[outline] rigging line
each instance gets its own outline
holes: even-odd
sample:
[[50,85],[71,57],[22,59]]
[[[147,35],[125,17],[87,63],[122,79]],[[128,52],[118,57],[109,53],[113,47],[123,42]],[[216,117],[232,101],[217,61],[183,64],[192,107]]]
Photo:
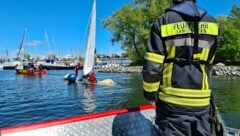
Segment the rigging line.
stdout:
[[[25,45],[25,51],[24,52],[27,53],[27,49],[29,49],[29,47],[30,45],[27,45],[32,43],[27,43],[30,42],[30,37],[28,31],[26,31],[26,35],[25,36],[26,38],[24,40],[25,40],[23,45]],[[26,51],[26,52],[25,51]]]
[[47,45],[50,53],[51,55],[51,50],[49,42],[48,37],[46,30],[45,31],[45,42]]
[[52,51],[53,49],[53,54],[55,54],[55,47],[56,49],[55,42],[55,38],[53,34],[52,36],[53,43],[53,47]]
[[17,58],[18,58],[20,54],[22,55],[23,53],[21,54],[22,49],[22,47],[24,43],[25,38],[27,29],[24,29],[24,31],[23,36],[19,45],[19,49],[17,53]]
[[6,39],[4,39],[4,43],[6,51],[6,56],[8,60],[9,57],[9,53],[8,52]]

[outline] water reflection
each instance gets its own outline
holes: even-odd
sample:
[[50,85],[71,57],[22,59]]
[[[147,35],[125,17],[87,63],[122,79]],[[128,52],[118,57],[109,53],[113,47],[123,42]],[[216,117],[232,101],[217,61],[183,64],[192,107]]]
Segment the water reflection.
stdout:
[[87,113],[91,113],[94,112],[97,106],[96,105],[96,101],[94,93],[95,84],[91,84],[85,83],[87,84],[83,84],[83,94],[84,98],[82,100],[83,107],[84,109]]
[[74,97],[80,102],[83,109],[86,113],[92,113],[96,111],[96,107],[97,107],[96,103],[96,99],[94,94],[95,84],[91,84],[78,82],[76,83],[70,82],[69,81],[68,86],[72,86],[73,88],[74,93]]

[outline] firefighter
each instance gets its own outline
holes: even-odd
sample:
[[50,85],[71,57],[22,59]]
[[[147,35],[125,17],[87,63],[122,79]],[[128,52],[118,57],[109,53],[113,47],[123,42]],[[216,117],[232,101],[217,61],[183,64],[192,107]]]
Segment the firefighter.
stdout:
[[158,127],[158,131],[159,135],[170,136],[185,136],[194,135],[209,136],[212,134],[211,129],[211,119],[209,116],[210,107],[211,85],[209,84],[211,67],[219,41],[219,27],[217,21],[204,10],[196,5],[196,0],[172,0],[173,4],[170,8],[166,9],[165,14],[156,19],[151,29],[145,55],[142,73],[143,81],[144,97],[152,102],[152,104],[156,106],[156,118],[155,122]]

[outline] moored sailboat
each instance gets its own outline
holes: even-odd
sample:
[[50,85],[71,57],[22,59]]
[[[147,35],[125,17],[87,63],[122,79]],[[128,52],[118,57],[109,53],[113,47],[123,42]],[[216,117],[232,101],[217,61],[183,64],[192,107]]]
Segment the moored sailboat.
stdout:
[[32,75],[46,75],[47,73],[46,69],[44,69],[43,65],[35,65],[32,63],[20,63],[20,65],[16,65],[16,68],[15,69],[17,74]]
[[[17,74],[32,75],[46,75],[47,73],[47,72],[42,65],[36,66],[34,66],[34,64],[30,62],[23,60],[25,61],[22,61],[18,64],[15,65],[14,68],[15,69]],[[19,57],[22,51],[22,49],[25,39],[26,35],[26,31],[27,31],[25,28],[23,35],[21,43],[20,42],[19,50],[17,54],[17,58]],[[21,60],[23,59],[21,58],[20,58]]]

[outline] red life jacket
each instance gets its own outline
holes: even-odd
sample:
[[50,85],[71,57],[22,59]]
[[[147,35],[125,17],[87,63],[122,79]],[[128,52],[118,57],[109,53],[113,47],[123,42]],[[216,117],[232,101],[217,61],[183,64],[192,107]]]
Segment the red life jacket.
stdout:
[[89,76],[89,81],[94,83],[98,81],[96,79],[94,73],[95,72],[92,72]]

